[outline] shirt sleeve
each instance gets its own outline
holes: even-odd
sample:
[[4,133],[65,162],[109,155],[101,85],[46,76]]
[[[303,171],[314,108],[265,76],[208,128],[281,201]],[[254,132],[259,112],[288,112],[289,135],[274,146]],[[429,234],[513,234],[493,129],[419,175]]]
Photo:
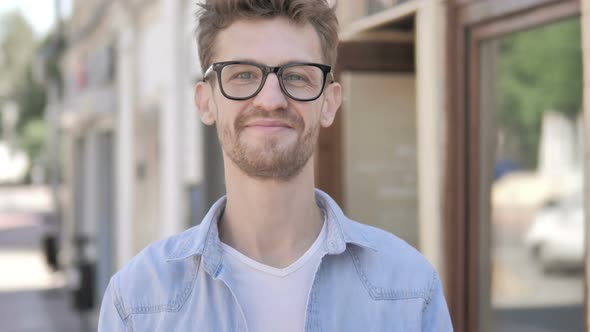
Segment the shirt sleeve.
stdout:
[[426,304],[424,311],[422,324],[424,332],[437,331],[452,332],[453,330],[452,324],[446,301],[443,294],[442,285],[437,273],[434,272],[430,296],[429,300]]
[[98,326],[98,332],[131,332],[132,330],[127,328],[124,320],[123,320],[116,304],[117,299],[115,278],[113,277],[110,281],[105,292],[102,302],[100,312]]

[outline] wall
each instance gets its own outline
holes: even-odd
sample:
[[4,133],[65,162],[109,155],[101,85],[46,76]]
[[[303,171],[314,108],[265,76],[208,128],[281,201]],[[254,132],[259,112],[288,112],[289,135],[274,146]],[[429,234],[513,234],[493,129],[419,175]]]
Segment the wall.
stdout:
[[412,74],[355,73],[343,75],[343,83],[346,94],[346,104],[344,108],[343,120],[345,128],[344,146],[345,184],[345,204],[349,217],[386,230],[397,235],[415,247],[419,248],[418,220],[417,171],[417,141],[415,91],[415,79]]

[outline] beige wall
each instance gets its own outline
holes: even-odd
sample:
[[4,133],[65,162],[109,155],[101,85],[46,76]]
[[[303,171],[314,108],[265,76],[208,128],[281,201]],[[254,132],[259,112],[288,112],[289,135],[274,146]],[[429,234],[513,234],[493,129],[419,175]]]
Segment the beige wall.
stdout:
[[344,201],[348,215],[354,219],[381,228],[397,235],[415,247],[419,247],[418,221],[417,172],[417,154],[415,90],[415,80],[413,75],[405,74],[365,73],[349,73],[342,76],[346,97],[343,118],[345,128],[344,143]]

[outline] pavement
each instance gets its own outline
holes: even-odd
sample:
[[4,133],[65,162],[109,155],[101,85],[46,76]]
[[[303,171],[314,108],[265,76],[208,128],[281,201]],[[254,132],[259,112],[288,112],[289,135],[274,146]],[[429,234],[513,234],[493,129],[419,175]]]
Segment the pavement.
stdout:
[[47,266],[40,246],[43,233],[43,224],[42,213],[49,209],[47,190],[40,188],[32,188],[28,192],[26,188],[0,188],[0,266],[2,267],[0,275],[0,332],[78,332],[95,331],[96,327],[90,327],[89,318],[72,310],[69,293],[65,288],[65,279],[61,273],[55,273]]

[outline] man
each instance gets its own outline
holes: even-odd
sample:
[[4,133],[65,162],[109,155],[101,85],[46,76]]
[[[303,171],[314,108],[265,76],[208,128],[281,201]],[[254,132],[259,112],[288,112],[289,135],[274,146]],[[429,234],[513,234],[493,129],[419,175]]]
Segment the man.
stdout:
[[320,128],[331,125],[341,101],[341,86],[333,81],[330,65],[335,63],[337,41],[337,21],[333,9],[323,0],[208,0],[200,10],[198,44],[205,79],[196,86],[195,99],[202,121],[207,125],[216,125],[223,152],[227,195],[214,204],[200,225],[148,247],[113,277],[103,300],[99,331],[448,331],[452,329],[439,278],[434,270],[418,252],[391,234],[347,219],[329,195],[314,189],[314,151]]

